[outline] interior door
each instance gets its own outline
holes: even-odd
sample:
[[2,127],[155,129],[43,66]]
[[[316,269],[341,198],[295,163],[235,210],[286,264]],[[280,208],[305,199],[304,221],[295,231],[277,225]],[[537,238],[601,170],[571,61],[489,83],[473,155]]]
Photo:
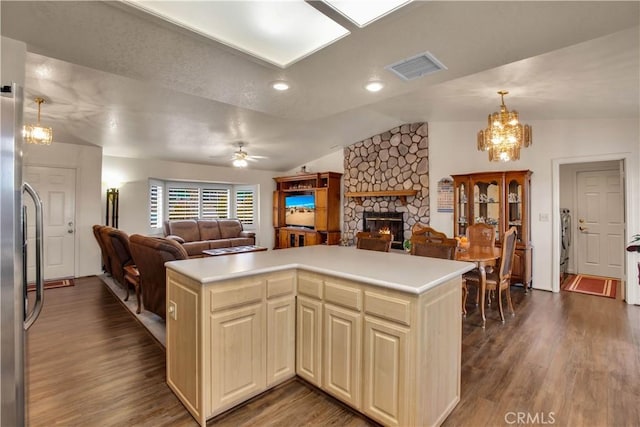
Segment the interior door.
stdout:
[[[43,202],[43,218],[44,238],[43,242],[44,262],[44,269],[43,274],[45,280],[74,277],[75,243],[75,170],[73,169],[32,166],[25,166],[24,180],[31,184],[38,193]],[[28,280],[32,281],[35,276],[35,258],[33,237],[35,236],[34,209],[32,204],[24,203],[27,207],[28,231],[28,257],[27,274]]]
[[616,170],[605,170],[603,171],[583,171],[577,173],[578,206],[577,217],[574,224],[578,250],[577,265],[578,273],[617,278],[622,278],[623,272],[625,243],[624,238],[624,202],[620,172]]

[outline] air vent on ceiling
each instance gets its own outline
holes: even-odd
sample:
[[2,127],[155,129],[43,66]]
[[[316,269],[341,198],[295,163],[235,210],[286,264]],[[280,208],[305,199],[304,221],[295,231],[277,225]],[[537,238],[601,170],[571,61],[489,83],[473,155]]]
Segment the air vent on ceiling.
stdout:
[[404,80],[412,80],[422,76],[436,72],[447,68],[429,52],[425,52],[418,55],[408,58],[387,66],[385,68],[391,71]]

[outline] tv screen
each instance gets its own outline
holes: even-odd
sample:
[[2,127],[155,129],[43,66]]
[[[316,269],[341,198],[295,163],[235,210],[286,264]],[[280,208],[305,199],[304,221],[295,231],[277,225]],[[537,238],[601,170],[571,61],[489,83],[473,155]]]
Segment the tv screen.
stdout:
[[313,193],[308,195],[290,195],[285,197],[285,223],[289,226],[293,226],[314,227],[315,219],[315,201]]

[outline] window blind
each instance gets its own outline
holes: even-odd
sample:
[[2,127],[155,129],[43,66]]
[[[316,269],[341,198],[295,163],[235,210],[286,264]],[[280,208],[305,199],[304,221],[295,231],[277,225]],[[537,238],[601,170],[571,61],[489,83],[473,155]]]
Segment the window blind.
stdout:
[[227,189],[218,189],[202,188],[202,213],[201,218],[208,219],[229,218],[229,210],[230,191]]
[[254,190],[237,190],[235,198],[236,214],[236,218],[240,220],[244,225],[254,225]]
[[163,219],[163,187],[159,185],[152,184],[149,191],[150,197],[150,227],[153,229],[162,227]]
[[189,219],[198,219],[200,216],[200,188],[188,188],[170,187],[168,190],[168,220]]

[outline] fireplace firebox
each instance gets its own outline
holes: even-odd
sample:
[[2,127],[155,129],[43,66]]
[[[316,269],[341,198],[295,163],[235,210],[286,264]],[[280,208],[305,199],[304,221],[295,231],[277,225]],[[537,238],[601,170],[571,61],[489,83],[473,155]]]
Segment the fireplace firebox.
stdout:
[[381,233],[392,233],[393,238],[391,247],[395,249],[403,249],[404,231],[404,220],[402,212],[373,212],[363,212],[363,231]]

